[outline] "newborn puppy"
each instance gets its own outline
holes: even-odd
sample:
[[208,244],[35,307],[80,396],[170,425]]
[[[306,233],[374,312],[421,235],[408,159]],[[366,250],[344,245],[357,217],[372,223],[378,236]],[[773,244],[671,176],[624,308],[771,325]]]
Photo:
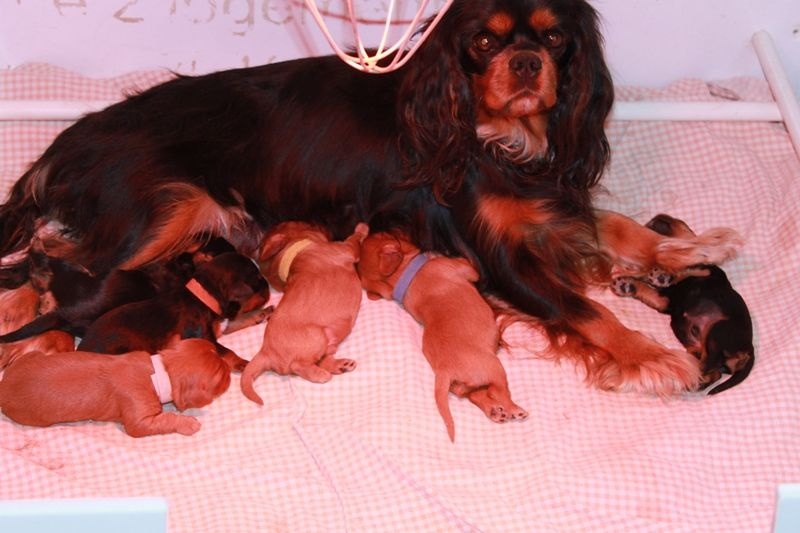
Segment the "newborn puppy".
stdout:
[[191,280],[177,289],[144,301],[129,303],[118,307],[102,315],[88,327],[78,347],[79,350],[110,354],[117,354],[138,350],[154,353],[167,346],[176,338],[201,338],[212,342],[234,371],[243,369],[247,362],[216,341],[224,322],[265,304],[269,294],[269,288],[257,265],[249,258],[241,254],[228,252],[199,264]]
[[7,417],[21,424],[36,426],[48,426],[58,423],[91,420],[121,422],[125,432],[134,437],[175,432],[189,436],[199,430],[201,424],[195,417],[162,410],[162,404],[172,402],[178,410],[203,407],[227,390],[230,383],[230,368],[219,358],[212,343],[199,339],[185,339],[155,355],[141,351],[112,355],[83,352],[71,352],[48,355],[41,352],[32,352],[18,358],[6,368],[0,386],[0,408]]
[[21,327],[0,336],[0,343],[13,342],[54,329],[65,331],[79,337],[83,337],[88,326],[101,315],[124,304],[150,299],[158,294],[172,291],[188,282],[195,270],[196,265],[224,252],[233,251],[233,247],[222,238],[211,238],[192,252],[186,252],[169,261],[151,263],[139,269],[130,270],[114,269],[104,276],[95,276],[82,267],[46,253],[46,246],[41,240],[34,243],[29,254],[30,278],[32,283],[42,295],[42,302],[49,302],[47,310],[43,304],[39,310],[40,314]]
[[[733,288],[723,270],[713,265],[698,265],[683,272],[667,287],[655,287],[639,279],[624,277],[616,279],[612,285],[612,290],[619,295],[635,297],[655,309],[671,316],[671,327],[677,339],[701,361],[702,386],[708,386],[718,381],[725,374],[730,374],[730,378],[710,390],[707,394],[717,394],[742,382],[749,374],[754,364],[754,355],[752,321],[746,304],[741,296]],[[659,234],[684,238],[695,235],[685,222],[660,213],[645,225]]]
[[368,233],[368,226],[362,222],[357,225],[352,235],[342,242],[331,242],[323,231],[312,225],[300,222],[285,222],[277,226],[266,237],[260,253],[267,279],[271,285],[285,293],[270,317],[262,346],[241,374],[241,387],[244,395],[256,403],[264,403],[253,387],[254,379],[267,369],[282,375],[294,374],[316,383],[328,382],[332,375],[352,371],[357,363],[350,359],[334,358],[338,346],[352,329],[360,306],[362,290],[354,265],[359,259],[360,245]]
[[[0,333],[17,330],[21,325],[28,323],[35,318],[40,304],[40,294],[27,282],[15,289],[0,291]],[[0,371],[16,358],[28,352],[35,351],[50,353],[69,351],[74,350],[74,339],[72,335],[61,331],[50,331],[14,342],[0,344]]]
[[492,310],[473,285],[478,279],[477,273],[465,259],[423,255],[408,239],[387,233],[375,233],[366,238],[363,244],[358,269],[364,288],[371,299],[383,298],[396,300],[424,327],[422,349],[435,374],[435,399],[451,440],[455,436],[454,424],[448,401],[449,392],[467,398],[495,422],[528,418],[528,413],[512,401],[505,371],[497,355],[499,340],[499,330]]

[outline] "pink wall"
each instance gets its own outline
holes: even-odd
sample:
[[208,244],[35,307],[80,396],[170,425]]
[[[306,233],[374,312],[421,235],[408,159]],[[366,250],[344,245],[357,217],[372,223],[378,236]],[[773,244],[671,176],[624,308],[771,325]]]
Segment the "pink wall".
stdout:
[[[329,53],[328,47],[310,16],[303,10],[301,0],[0,0],[0,68],[10,68],[28,61],[46,61],[92,76],[108,76],[139,68],[165,67],[186,73],[200,73],[218,69],[271,62],[294,57]],[[604,19],[609,61],[617,83],[659,87],[679,77],[723,78],[741,75],[762,75],[749,42],[751,34],[758,29],[770,30],[797,94],[800,94],[800,0],[592,0]],[[357,0],[360,15],[380,19],[388,0]],[[350,37],[341,23],[331,19],[330,24],[345,45]],[[317,0],[320,6],[341,10],[342,0]],[[416,2],[398,0],[405,9],[400,15],[406,17],[416,9]]]

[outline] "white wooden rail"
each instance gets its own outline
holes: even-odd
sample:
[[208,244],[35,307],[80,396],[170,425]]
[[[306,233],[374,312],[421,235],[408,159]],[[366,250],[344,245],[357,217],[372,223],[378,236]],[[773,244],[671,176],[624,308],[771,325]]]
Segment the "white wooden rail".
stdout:
[[[800,106],[776,50],[770,34],[762,30],[753,35],[752,42],[766,79],[772,91],[775,102],[677,102],[655,101],[617,102],[612,111],[611,119],[625,121],[757,121],[784,122],[796,152],[800,159]],[[46,100],[0,100],[0,121],[39,120],[73,121],[87,113],[105,108],[115,102],[103,100],[81,101]]]

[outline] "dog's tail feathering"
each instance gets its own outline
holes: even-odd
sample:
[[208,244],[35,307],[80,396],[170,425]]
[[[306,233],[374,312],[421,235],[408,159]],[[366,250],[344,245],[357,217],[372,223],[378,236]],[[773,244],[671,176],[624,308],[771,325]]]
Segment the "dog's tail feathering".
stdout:
[[455,434],[454,421],[449,407],[450,377],[441,372],[436,374],[435,381],[435,399],[437,407],[447,429],[448,435],[451,441],[454,442]]

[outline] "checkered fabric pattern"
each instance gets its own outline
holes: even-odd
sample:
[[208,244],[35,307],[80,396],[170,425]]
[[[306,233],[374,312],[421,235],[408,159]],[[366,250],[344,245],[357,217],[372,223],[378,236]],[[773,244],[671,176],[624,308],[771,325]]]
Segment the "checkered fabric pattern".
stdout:
[[[516,325],[508,333],[509,348],[501,351],[515,401],[532,413],[528,421],[497,425],[467,401],[451,398],[457,440],[451,444],[433,401],[433,375],[421,352],[421,328],[394,302],[363,300],[355,328],[339,349],[339,355],[357,360],[358,369],[322,385],[266,373],[255,384],[266,405],[259,407],[242,397],[236,375],[229,391],[208,407],[193,412],[203,424],[198,434],[130,438],[114,423],[77,423],[45,428],[22,427],[0,415],[0,499],[89,497],[162,496],[168,500],[170,533],[273,531],[302,532],[544,531],[753,532],[771,529],[777,484],[800,481],[800,333],[800,284],[796,283],[800,249],[800,165],[783,126],[775,123],[710,123],[618,122],[608,125],[613,155],[597,202],[643,222],[662,211],[684,219],[697,231],[725,225],[737,229],[747,240],[740,256],[724,268],[752,310],[758,359],[746,382],[715,397],[691,395],[665,400],[640,395],[608,393],[588,387],[574,366],[542,358],[542,338]],[[115,98],[169,78],[168,72],[141,72],[106,80],[86,79],[49,66],[31,65],[0,73],[0,99]],[[5,195],[8,187],[66,124],[62,122],[0,123],[0,194]],[[619,88],[619,99],[715,101],[721,99],[772,100],[764,81],[734,78],[716,84],[684,79],[662,90]],[[627,324],[677,348],[665,315],[602,291],[596,295]],[[259,349],[264,329],[262,325],[222,338],[222,342],[248,359]]]

